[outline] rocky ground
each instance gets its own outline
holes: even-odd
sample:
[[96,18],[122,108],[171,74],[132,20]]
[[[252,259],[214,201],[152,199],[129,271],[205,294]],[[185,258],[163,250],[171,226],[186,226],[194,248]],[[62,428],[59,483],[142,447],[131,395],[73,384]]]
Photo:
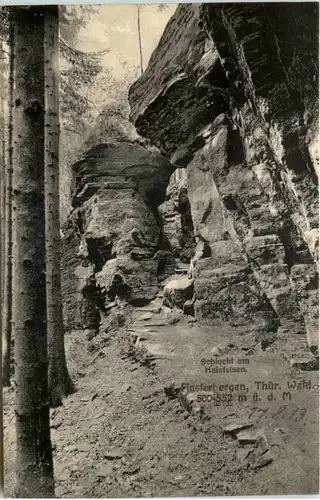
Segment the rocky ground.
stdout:
[[[193,318],[163,306],[161,291],[152,304],[134,310],[131,323],[110,336],[88,342],[85,331],[75,331],[67,337],[69,367],[77,386],[77,392],[64,400],[62,407],[51,411],[51,419],[57,497],[127,497],[268,494],[302,494],[318,492],[318,373],[306,347],[304,337],[284,332],[268,345],[264,345],[254,332],[217,323],[215,327],[200,326]],[[8,497],[13,495],[15,442],[14,421],[14,393],[6,389],[4,397],[5,455],[5,492]],[[232,359],[232,366],[247,370],[236,373],[206,373],[201,359],[218,360]],[[218,390],[198,392],[181,384],[197,385],[214,384]],[[303,387],[288,390],[288,384],[301,382]],[[268,382],[268,390],[256,386],[257,381]],[[261,400],[253,400],[256,392]],[[308,358],[302,358],[304,349]],[[291,392],[291,398],[282,392]],[[200,393],[203,400],[197,401]]]
[[[72,210],[63,229],[61,275],[69,369],[78,389],[51,415],[57,497],[105,497],[288,494],[308,494],[319,492],[318,343],[319,339],[318,250],[318,84],[317,5],[295,2],[280,10],[277,5],[179,4],[144,72],[129,90],[130,116],[140,137],[103,143],[86,152],[73,166]],[[6,495],[12,495],[14,476],[14,393],[5,390],[4,401]]]

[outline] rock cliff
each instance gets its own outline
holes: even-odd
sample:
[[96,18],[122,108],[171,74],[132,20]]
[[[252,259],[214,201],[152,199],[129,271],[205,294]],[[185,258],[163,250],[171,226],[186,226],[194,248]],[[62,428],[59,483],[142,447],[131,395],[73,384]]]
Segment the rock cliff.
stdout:
[[[130,89],[131,118],[141,136],[147,137],[182,174],[171,178],[166,199],[160,208],[164,230],[175,254],[184,253],[186,262],[192,256],[192,276],[194,280],[194,308],[196,319],[212,323],[218,318],[236,325],[264,325],[268,329],[288,330],[293,334],[306,333],[310,345],[318,342],[318,277],[316,263],[318,255],[317,125],[318,121],[318,5],[314,3],[258,4],[180,4],[169,22],[145,72]],[[183,223],[179,214],[179,194],[183,194],[188,223]]]

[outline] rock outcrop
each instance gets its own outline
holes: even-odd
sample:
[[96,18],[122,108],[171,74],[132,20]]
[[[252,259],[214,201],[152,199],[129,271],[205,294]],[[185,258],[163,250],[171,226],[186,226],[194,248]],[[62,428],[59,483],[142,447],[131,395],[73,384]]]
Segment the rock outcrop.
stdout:
[[105,144],[88,151],[81,160],[73,166],[74,178],[73,208],[64,230],[62,254],[62,264],[64,271],[62,278],[65,323],[68,329],[80,328],[84,329],[97,330],[101,324],[107,325],[109,316],[115,324],[111,311],[117,306],[122,307],[129,304],[137,306],[147,303],[154,298],[158,290],[158,280],[166,277],[174,270],[175,264],[172,254],[165,248],[166,243],[157,220],[157,206],[163,202],[166,190],[173,168],[170,162],[153,149],[148,149],[137,143],[118,142],[110,145]]
[[[179,6],[167,26],[145,72],[130,89],[131,117],[141,135],[147,137],[176,167],[185,168],[185,187],[190,207],[194,237],[199,242],[205,242],[209,251],[194,261],[194,315],[203,322],[221,318],[235,324],[263,324],[272,329],[278,326],[296,333],[306,333],[310,345],[318,342],[318,278],[316,265],[318,254],[317,132],[318,112],[318,6],[314,3],[265,4],[188,4]],[[173,203],[168,196],[166,204]]]

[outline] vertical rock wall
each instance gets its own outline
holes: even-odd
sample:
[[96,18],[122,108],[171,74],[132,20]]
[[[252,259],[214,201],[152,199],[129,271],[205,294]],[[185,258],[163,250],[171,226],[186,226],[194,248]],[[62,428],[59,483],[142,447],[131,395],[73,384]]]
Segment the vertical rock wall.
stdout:
[[318,279],[316,263],[318,254],[318,199],[316,154],[318,107],[318,7],[316,3],[276,4],[228,4],[180,5],[168,25],[146,71],[132,87],[130,93],[132,118],[140,134],[149,138],[175,165],[186,169],[186,184],[195,235],[208,244],[210,251],[195,263],[195,311],[198,319],[209,321],[219,317],[236,324],[266,323],[272,327],[277,324],[293,333],[306,333],[310,345],[318,341]]

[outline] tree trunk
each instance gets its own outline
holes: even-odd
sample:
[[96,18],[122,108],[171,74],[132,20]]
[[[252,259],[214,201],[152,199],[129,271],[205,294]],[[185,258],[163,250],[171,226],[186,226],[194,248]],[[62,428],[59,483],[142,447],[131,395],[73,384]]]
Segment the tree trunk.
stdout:
[[138,34],[139,45],[140,63],[140,67],[141,75],[143,72],[143,53],[141,36],[141,32],[140,15],[141,5],[138,4],[137,7],[137,16]]
[[10,52],[9,65],[9,85],[8,108],[9,112],[8,121],[8,151],[6,164],[5,183],[5,216],[4,239],[4,262],[5,260],[4,273],[3,320],[3,351],[2,382],[4,386],[10,386],[11,364],[12,325],[12,130],[13,124],[12,120],[13,98],[13,84],[14,80],[13,67],[13,44],[14,44],[12,27],[10,25],[9,30],[9,48]]
[[74,390],[73,385],[68,373],[64,345],[64,329],[62,311],[61,282],[60,273],[60,225],[59,180],[59,55],[59,13],[58,6],[45,7],[45,137],[45,204],[46,226],[46,282],[47,304],[47,323],[49,370],[49,398],[51,406],[55,407],[61,404],[62,398]]
[[44,7],[13,7],[11,20],[14,40],[14,73],[15,77],[13,119],[13,315],[15,335],[16,434],[16,481],[15,497],[41,498],[54,496],[54,483],[47,386],[48,376],[46,318],[45,251],[44,174]]

